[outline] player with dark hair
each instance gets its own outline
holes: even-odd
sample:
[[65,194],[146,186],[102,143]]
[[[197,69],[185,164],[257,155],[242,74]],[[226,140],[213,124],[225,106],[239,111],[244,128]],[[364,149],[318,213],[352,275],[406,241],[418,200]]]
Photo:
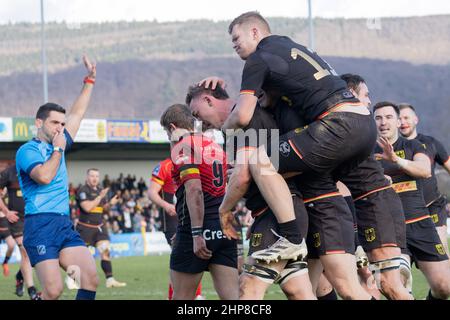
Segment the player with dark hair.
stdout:
[[[410,264],[410,260],[414,261],[427,280],[431,288],[428,295],[427,299],[447,299],[450,295],[450,275],[449,260],[424,201],[422,190],[422,180],[431,177],[431,162],[426,150],[420,142],[414,139],[409,140],[400,136],[399,131],[400,123],[398,106],[392,102],[384,101],[375,105],[373,109],[379,135],[378,145],[375,150],[377,159],[379,159],[387,175],[391,176],[394,189],[401,199],[405,214],[407,248],[402,251],[403,255],[402,265],[405,265],[404,271]],[[412,278],[410,273],[404,272],[407,287],[411,290]]]
[[68,178],[65,160],[65,151],[70,148],[77,133],[89,103],[96,77],[96,65],[90,63],[86,56],[82,58],[88,73],[84,80],[81,92],[74,103],[66,119],[65,110],[62,106],[54,103],[46,103],[38,109],[35,122],[37,129],[37,136],[20,147],[16,154],[16,165],[20,186],[24,196],[25,208],[24,245],[42,286],[42,298],[51,300],[56,299],[60,296],[63,290],[63,283],[60,273],[60,267],[72,274],[80,280],[80,287],[76,298],[82,300],[94,300],[98,281],[95,262],[91,254],[70,220]]
[[186,105],[176,104],[169,107],[161,117],[161,125],[166,131],[171,142],[171,158],[174,165],[174,176],[177,187],[176,195],[177,199],[176,210],[178,217],[178,225],[170,259],[171,278],[174,290],[173,299],[194,299],[196,289],[201,280],[204,271],[210,271],[216,291],[221,299],[237,299],[239,295],[237,260],[237,245],[236,240],[229,240],[224,236],[219,218],[219,207],[225,194],[227,165],[225,153],[221,147],[200,132],[194,132],[194,125],[195,119]]
[[[162,230],[166,238],[167,243],[172,247],[172,243],[174,240],[178,221],[175,208],[176,200],[175,194],[177,186],[173,178],[173,164],[171,159],[167,158],[159,163],[153,170],[148,191],[149,199],[155,204],[163,209]],[[201,294],[202,287],[200,282],[195,295],[195,299],[200,300],[205,299]],[[172,300],[173,294],[173,286],[169,281],[168,300]]]

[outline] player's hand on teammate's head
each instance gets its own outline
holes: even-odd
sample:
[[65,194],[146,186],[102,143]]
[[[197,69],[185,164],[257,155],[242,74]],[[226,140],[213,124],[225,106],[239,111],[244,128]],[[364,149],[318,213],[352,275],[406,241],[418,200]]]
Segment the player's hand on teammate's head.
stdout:
[[88,72],[87,78],[88,77],[92,79],[95,79],[96,77],[96,63],[92,63],[87,56],[88,55],[83,55],[83,61],[86,68]]
[[202,79],[198,84],[200,86],[202,86],[206,88],[211,88],[209,89],[215,90],[218,84],[224,89],[226,88],[226,84],[225,81],[221,78],[213,76]]
[[54,136],[52,141],[52,145],[55,147],[59,147],[65,150],[66,144],[66,138],[63,131],[59,132],[57,132]]

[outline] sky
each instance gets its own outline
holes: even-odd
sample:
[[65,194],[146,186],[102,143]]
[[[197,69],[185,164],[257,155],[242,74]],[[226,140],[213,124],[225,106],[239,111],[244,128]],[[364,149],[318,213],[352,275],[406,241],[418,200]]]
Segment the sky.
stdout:
[[[246,11],[257,10],[264,16],[269,17],[279,16],[290,17],[305,17],[308,13],[307,0],[161,0],[44,0],[45,21],[88,22],[98,22],[123,20],[130,21],[156,20],[160,22],[169,21],[183,21],[191,19],[229,20]],[[450,1],[446,0],[311,0],[313,16],[329,18],[341,17],[348,18],[367,18],[401,16],[419,16],[437,14],[450,14]],[[12,22],[40,22],[40,0],[0,0],[0,24]]]

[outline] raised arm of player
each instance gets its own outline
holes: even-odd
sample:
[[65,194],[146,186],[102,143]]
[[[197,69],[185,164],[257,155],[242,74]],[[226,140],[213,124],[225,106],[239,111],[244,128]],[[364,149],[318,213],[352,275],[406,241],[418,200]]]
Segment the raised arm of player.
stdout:
[[418,178],[427,178],[431,177],[431,162],[428,156],[424,153],[415,153],[412,161],[405,159],[399,157],[394,151],[392,146],[387,139],[381,137],[377,142],[384,152],[381,154],[375,154],[376,157],[380,157],[385,160],[390,161],[397,164],[405,173],[413,177]]
[[80,202],[80,205],[85,212],[89,212],[96,207],[99,206],[102,200],[107,194],[109,190],[109,188],[105,188],[100,191],[100,193],[95,199],[91,200],[85,200]]
[[[186,196],[186,201],[189,212],[191,223],[191,228],[199,227],[203,228],[204,212],[204,198],[202,188],[201,179],[189,179],[184,183]],[[193,250],[195,255],[202,259],[208,259],[212,256],[212,252],[207,248],[205,240],[202,235],[193,236]]]
[[151,180],[150,183],[148,191],[148,196],[150,200],[158,206],[162,208],[163,208],[168,215],[172,216],[176,216],[176,210],[174,205],[166,201],[162,198],[161,198],[160,194],[162,187],[161,185]]
[[72,138],[75,138],[81,122],[83,118],[88,107],[92,92],[96,76],[96,65],[90,62],[87,56],[83,56],[83,61],[88,73],[81,92],[75,101],[67,116],[66,129],[69,133]]

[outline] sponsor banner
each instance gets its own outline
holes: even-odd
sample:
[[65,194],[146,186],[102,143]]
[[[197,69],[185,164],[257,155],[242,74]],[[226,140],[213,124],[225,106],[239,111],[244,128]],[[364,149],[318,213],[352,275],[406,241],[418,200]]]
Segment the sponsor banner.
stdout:
[[[111,256],[114,257],[133,256],[154,255],[158,255],[170,253],[171,249],[166,240],[163,232],[147,232],[145,233],[136,233],[114,234],[110,234],[111,244]],[[95,257],[99,256],[98,252],[94,247],[90,247],[91,252],[93,253]]]
[[35,125],[35,119],[33,118],[17,117],[18,118],[13,118],[13,141],[26,141],[30,140],[34,137],[35,137],[37,133],[37,129]]
[[156,120],[150,120],[149,123],[149,134],[150,142],[153,143],[169,143],[169,140],[166,132],[160,124],[160,122]]
[[[111,257],[137,256],[150,255],[155,255],[170,254],[171,249],[167,242],[163,232],[147,232],[145,233],[136,233],[114,234],[110,234],[111,246]],[[16,246],[9,262],[14,263],[20,262],[21,257],[18,247]],[[3,261],[7,248],[6,244],[3,242],[0,246],[0,260]],[[99,253],[95,247],[89,247],[90,250],[94,257],[99,257]],[[249,244],[249,240],[244,240],[244,248],[248,249]],[[244,227],[242,232],[246,235],[246,227]]]
[[148,121],[134,120],[127,121],[123,120],[107,120],[107,142],[125,142],[146,143],[150,142],[149,133],[149,125]]
[[107,142],[107,138],[106,131],[107,121],[103,119],[83,119],[81,122],[80,127],[74,140],[76,142],[99,143],[103,143]]
[[[170,253],[171,249],[167,242],[163,232],[147,232],[145,233],[136,233],[114,234],[110,234],[111,246],[111,257],[137,256],[150,255],[158,255]],[[20,252],[17,246],[16,246],[10,260],[10,263],[20,262]],[[2,243],[0,246],[0,260],[3,261],[7,248],[6,244]],[[89,247],[90,250],[94,257],[99,257],[99,253],[95,247]]]
[[0,117],[0,141],[13,141],[12,118]]

